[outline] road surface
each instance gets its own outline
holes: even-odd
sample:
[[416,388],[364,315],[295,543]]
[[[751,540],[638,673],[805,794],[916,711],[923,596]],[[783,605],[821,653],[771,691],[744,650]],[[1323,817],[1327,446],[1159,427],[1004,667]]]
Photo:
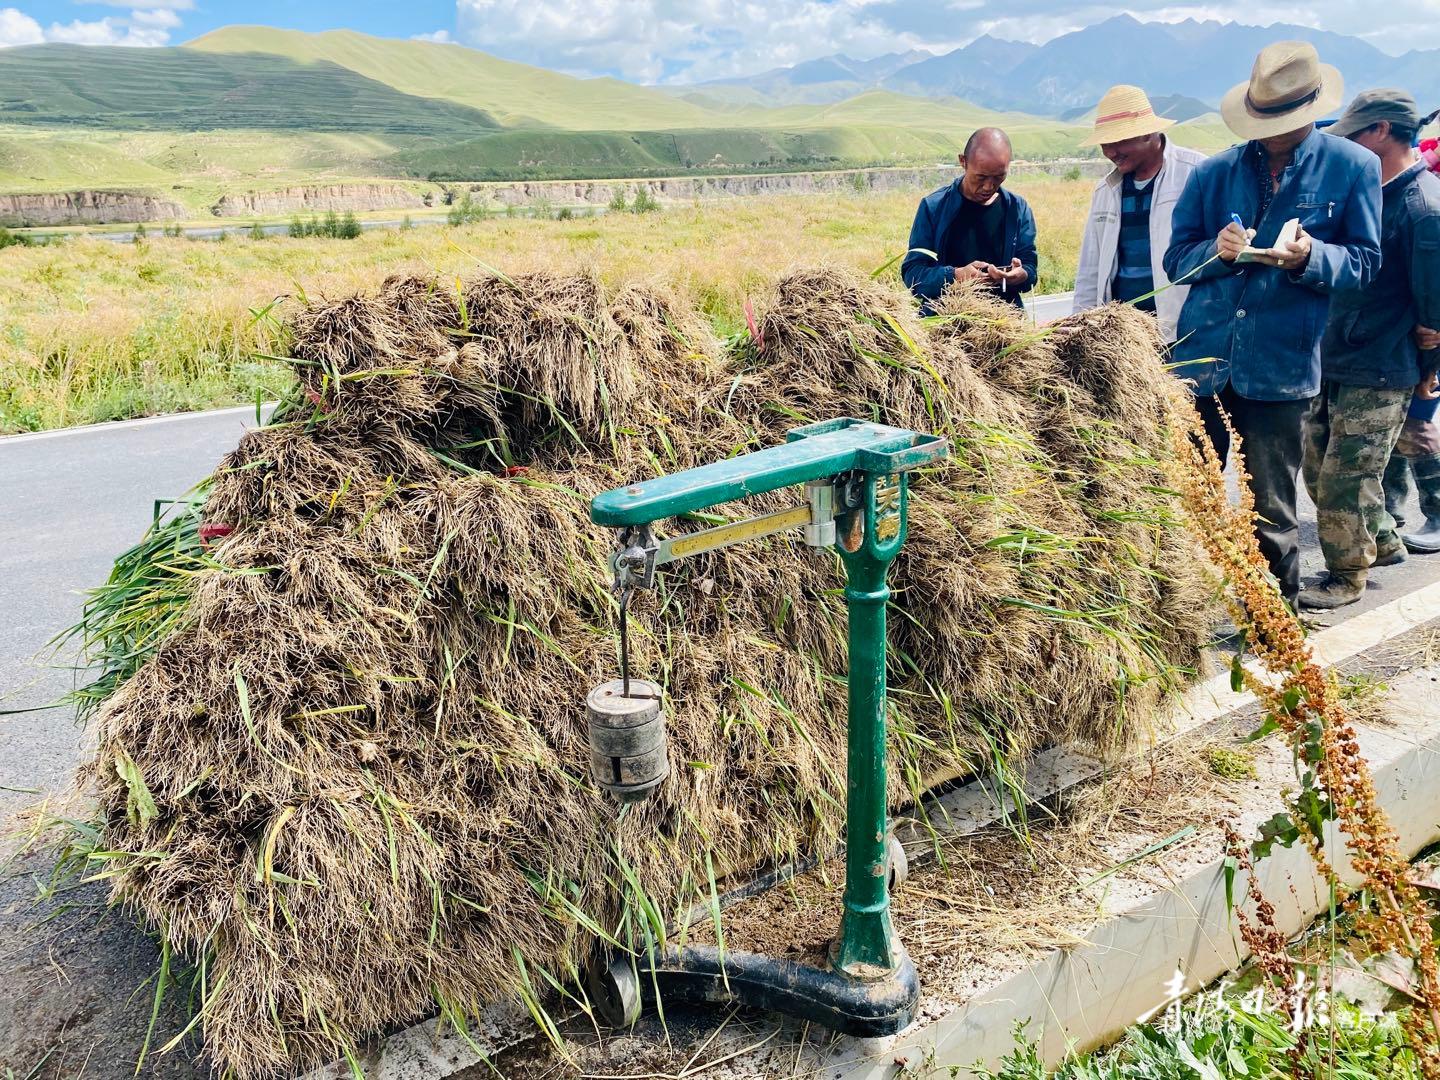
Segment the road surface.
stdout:
[[[51,665],[73,662],[72,650],[51,656],[46,643],[78,619],[85,590],[103,581],[114,557],[138,538],[152,518],[154,499],[181,495],[203,477],[255,419],[253,407],[0,438],[0,655],[0,819],[20,813],[47,794],[65,790],[90,741],[65,708],[4,714],[4,710],[33,709],[58,699],[72,684],[72,673]],[[83,1074],[93,1080],[129,1078],[149,1018],[151,989],[146,982],[159,964],[155,948],[128,920],[114,915],[98,926],[94,913],[103,898],[98,886],[88,886],[63,898],[35,907],[35,875],[43,880],[51,863],[32,854],[0,873],[0,969],[6,972],[6,992],[0,995],[0,1064],[23,1078],[54,1047],[38,1077]],[[1440,579],[1440,555],[1375,572],[1365,600],[1326,621],[1349,617]],[[1309,576],[1319,572],[1313,506],[1302,501],[1303,571]],[[184,1056],[172,1053],[145,1074],[182,1077],[196,1074]],[[173,992],[156,1029],[160,1044],[177,1031],[180,1018]],[[1039,298],[1039,321],[1069,313],[1069,297]]]
[[[135,542],[151,519],[155,498],[182,494],[207,474],[256,417],[253,408],[92,427],[0,439],[0,663],[0,711],[35,708],[55,700],[73,686],[73,673],[53,665],[73,663],[73,648],[54,656],[46,643],[78,619],[85,589],[104,581],[114,556]],[[104,889],[93,884],[36,906],[37,883],[47,876],[53,861],[35,853],[0,871],[0,965],[6,988],[0,995],[0,1075],[26,1076],[44,1059],[34,1078],[85,1076],[89,1080],[120,1080],[131,1075],[150,1015],[153,987],[146,985],[159,963],[158,949],[129,920],[115,912],[97,922]],[[0,835],[10,834],[15,815],[47,795],[65,791],[91,740],[65,708],[0,716]],[[145,1075],[172,1077],[200,1075],[185,1057],[171,1055],[145,1066]],[[183,1028],[178,992],[173,992],[157,1023],[158,1046]]]

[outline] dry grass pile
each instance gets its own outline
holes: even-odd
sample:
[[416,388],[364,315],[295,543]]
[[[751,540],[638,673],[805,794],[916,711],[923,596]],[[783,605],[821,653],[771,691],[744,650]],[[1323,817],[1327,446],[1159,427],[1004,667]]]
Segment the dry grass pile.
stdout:
[[[596,943],[642,947],[726,873],[837,842],[844,814],[844,633],[838,562],[780,540],[682,563],[638,604],[635,670],[667,686],[672,773],[652,799],[621,813],[588,782],[584,692],[616,672],[615,609],[605,564],[612,537],[588,523],[588,498],[627,480],[777,443],[797,423],[850,414],[952,436],[954,459],[917,480],[911,538],[892,575],[893,799],[898,806],[932,783],[1061,739],[1108,749],[1135,739],[1159,701],[1197,667],[1209,592],[1172,517],[1160,466],[1168,379],[1149,319],[1118,307],[1086,316],[1066,338],[1038,335],[1005,308],[965,293],[923,325],[893,287],[834,271],[801,271],[781,280],[758,317],[758,333],[722,350],[693,312],[645,285],[608,290],[589,277],[489,277],[456,288],[435,280],[390,279],[378,294],[313,305],[292,322],[297,389],[273,425],[248,434],[222,464],[184,533],[185,573],[150,569],[149,592],[126,596],[122,649],[102,616],[88,630],[112,660],[91,779],[99,793],[114,893],[203,966],[201,1012],[208,1053],[243,1077],[290,1070],[345,1054],[360,1035],[435,1009],[460,1017],[498,1000],[564,994]],[[234,529],[198,555],[193,528],[201,520]],[[162,636],[135,627],[153,608]]]

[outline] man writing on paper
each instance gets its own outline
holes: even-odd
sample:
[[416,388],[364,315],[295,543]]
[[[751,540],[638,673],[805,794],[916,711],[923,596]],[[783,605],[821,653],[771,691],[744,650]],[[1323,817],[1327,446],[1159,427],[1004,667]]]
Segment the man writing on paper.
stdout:
[[1171,217],[1177,201],[1193,169],[1206,158],[1202,153],[1174,145],[1163,133],[1174,122],[1156,115],[1145,93],[1138,87],[1122,85],[1110,88],[1099,103],[1093,132],[1084,145],[1097,145],[1115,168],[1096,185],[1082,241],[1074,295],[1075,310],[1082,311],[1111,301],[1130,302],[1157,315],[1166,344],[1175,342],[1177,322],[1188,290],[1184,285],[1164,289],[1168,282],[1162,261],[1171,239]]
[[1032,211],[1023,198],[1004,189],[1012,156],[1010,140],[1002,130],[991,127],[978,129],[970,137],[959,159],[963,172],[957,180],[923,198],[917,211],[901,273],[906,285],[923,301],[922,309],[928,312],[950,282],[979,281],[982,287],[1017,306],[1024,305],[1020,294],[1032,288],[1037,274],[1036,229]]
[[[1303,42],[1281,42],[1261,50],[1249,80],[1226,93],[1220,110],[1228,127],[1245,141],[1197,165],[1176,206],[1164,268],[1170,279],[1191,285],[1180,316],[1173,355],[1181,378],[1190,380],[1209,439],[1223,462],[1231,442],[1221,416],[1226,412],[1241,437],[1258,519],[1256,537],[1285,598],[1293,605],[1300,594],[1296,482],[1302,459],[1301,421],[1320,386],[1320,342],[1333,290],[1366,287],[1379,267],[1380,182],[1378,158],[1358,146],[1317,132],[1313,122],[1339,106],[1344,88],[1337,69],[1321,64],[1313,46]],[[1295,237],[1280,253],[1251,255],[1246,248],[1271,249],[1289,220],[1299,221]]]
[[1428,396],[1440,353],[1418,347],[1430,327],[1440,326],[1440,183],[1413,148],[1422,120],[1414,99],[1402,90],[1382,89],[1360,93],[1329,132],[1374,152],[1382,168],[1382,266],[1368,288],[1335,294],[1321,348],[1322,384],[1305,420],[1304,479],[1317,508],[1318,532],[1328,574],[1299,595],[1302,606],[1327,610],[1353,603],[1362,597],[1370,567],[1401,562],[1406,549],[1384,504],[1382,477],[1415,395]]

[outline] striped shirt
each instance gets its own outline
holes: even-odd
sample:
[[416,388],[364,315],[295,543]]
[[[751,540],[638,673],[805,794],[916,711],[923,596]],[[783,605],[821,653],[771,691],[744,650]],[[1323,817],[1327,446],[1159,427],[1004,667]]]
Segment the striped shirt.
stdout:
[[[1112,290],[1113,298],[1118,301],[1133,301],[1154,291],[1150,226],[1150,211],[1154,187],[1153,179],[1137,183],[1131,174],[1123,177],[1120,226],[1117,255],[1117,269]],[[1149,297],[1135,305],[1142,310],[1155,312],[1154,297]]]

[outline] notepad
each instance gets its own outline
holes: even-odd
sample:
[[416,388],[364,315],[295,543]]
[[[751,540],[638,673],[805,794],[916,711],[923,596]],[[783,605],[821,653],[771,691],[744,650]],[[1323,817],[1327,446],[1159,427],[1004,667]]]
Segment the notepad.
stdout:
[[1257,248],[1249,245],[1236,256],[1236,263],[1262,262],[1268,259],[1289,257],[1293,254],[1288,249],[1287,244],[1297,240],[1300,222],[1298,218],[1292,218],[1285,222],[1280,231],[1272,248]]

